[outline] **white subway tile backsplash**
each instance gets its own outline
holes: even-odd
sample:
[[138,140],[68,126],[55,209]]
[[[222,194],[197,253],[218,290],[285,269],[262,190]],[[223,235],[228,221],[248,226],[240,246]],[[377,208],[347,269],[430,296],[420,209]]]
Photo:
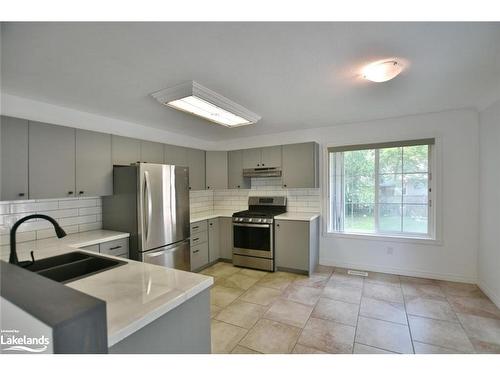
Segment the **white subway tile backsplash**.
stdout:
[[[102,228],[102,209],[101,198],[97,197],[87,197],[85,198],[72,198],[3,202],[0,203],[0,245],[8,245],[9,241],[9,233],[10,229],[15,222],[25,216],[36,213],[45,214],[55,218],[61,225],[67,233],[74,233]],[[24,223],[18,228],[17,239],[18,242],[23,242],[54,237],[55,233],[51,224],[44,220],[39,220],[35,219]]]

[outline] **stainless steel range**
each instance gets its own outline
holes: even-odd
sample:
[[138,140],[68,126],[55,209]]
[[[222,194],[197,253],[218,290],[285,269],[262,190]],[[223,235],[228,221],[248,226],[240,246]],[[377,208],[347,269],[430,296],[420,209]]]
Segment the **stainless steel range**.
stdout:
[[234,265],[251,268],[269,271],[275,271],[274,254],[274,216],[281,214],[286,212],[286,197],[280,196],[277,197],[268,196],[264,197],[249,197],[249,210],[238,212],[233,214],[233,254],[232,259]]

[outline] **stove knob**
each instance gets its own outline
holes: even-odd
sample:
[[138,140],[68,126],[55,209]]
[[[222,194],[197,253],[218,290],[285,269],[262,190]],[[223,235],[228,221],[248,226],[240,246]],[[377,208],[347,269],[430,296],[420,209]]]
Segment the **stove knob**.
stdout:
[[257,219],[257,222],[260,223],[262,222],[262,219]]
[[252,222],[252,218],[250,218],[249,217],[248,222]]

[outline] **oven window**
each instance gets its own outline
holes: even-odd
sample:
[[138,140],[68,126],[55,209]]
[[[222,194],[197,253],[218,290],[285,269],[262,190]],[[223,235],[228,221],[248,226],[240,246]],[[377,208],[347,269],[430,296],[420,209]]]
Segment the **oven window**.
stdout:
[[239,248],[256,250],[271,251],[271,231],[269,227],[250,227],[233,225],[234,247]]

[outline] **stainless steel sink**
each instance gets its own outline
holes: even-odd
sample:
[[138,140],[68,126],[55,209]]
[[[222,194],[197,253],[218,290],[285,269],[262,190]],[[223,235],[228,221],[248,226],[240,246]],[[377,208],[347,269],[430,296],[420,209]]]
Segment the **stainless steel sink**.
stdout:
[[71,282],[86,277],[126,264],[126,262],[77,251],[61,255],[38,260],[32,265],[26,268],[28,270],[58,282],[65,283]]

